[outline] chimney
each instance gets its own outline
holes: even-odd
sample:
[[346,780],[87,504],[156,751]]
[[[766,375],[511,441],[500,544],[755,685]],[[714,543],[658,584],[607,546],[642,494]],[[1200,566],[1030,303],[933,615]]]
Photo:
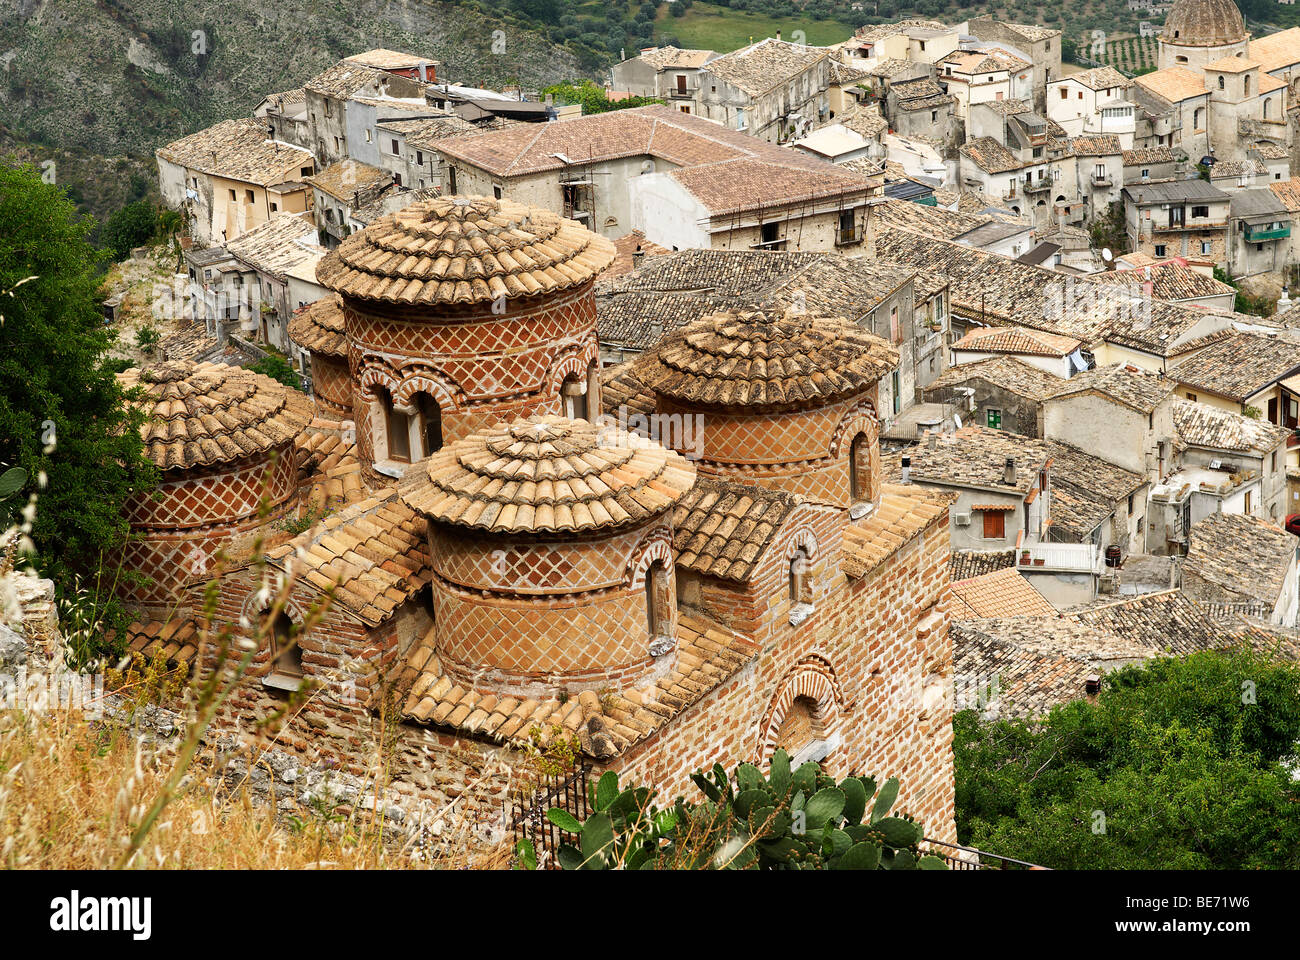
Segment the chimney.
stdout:
[[782,34],[780,29],[779,28],[776,32],[776,36],[775,38],[780,42],[782,38]]
[[1009,485],[1015,485],[1017,481],[1017,471],[1015,459],[1007,456],[1004,467],[1004,482]]
[[905,484],[910,483],[911,456],[903,456],[901,459],[901,482]]
[[1100,675],[1095,674],[1088,676],[1085,680],[1085,691],[1087,695],[1094,696],[1099,693],[1101,680]]
[[632,255],[632,265],[634,269],[639,268],[643,261],[645,255],[641,245],[638,243],[635,250]]

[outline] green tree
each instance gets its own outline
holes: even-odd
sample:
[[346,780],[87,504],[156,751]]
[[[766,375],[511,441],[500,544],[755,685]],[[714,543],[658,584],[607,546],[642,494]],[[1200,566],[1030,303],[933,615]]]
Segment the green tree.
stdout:
[[1055,709],[1044,721],[983,720],[973,710],[958,713],[954,722],[957,827],[962,843],[1053,867],[1080,869],[1294,869],[1300,866],[1300,793],[1288,770],[1300,738],[1300,668],[1244,649],[1161,659],[1109,675],[1095,703],[1080,701]]
[[584,115],[642,106],[662,102],[656,99],[644,97],[630,97],[616,101],[610,101],[604,88],[589,80],[585,80],[578,84],[569,83],[554,85],[543,89],[542,93],[551,95],[557,104],[581,104]]
[[272,378],[285,385],[297,389],[301,389],[302,385],[301,379],[292,366],[285,358],[271,353],[263,359],[248,365],[248,369]]
[[0,293],[9,292],[0,305],[0,462],[24,468],[34,484],[45,477],[32,533],[39,565],[67,589],[74,572],[91,573],[123,543],[128,530],[122,506],[134,492],[149,489],[156,481],[156,471],[144,455],[139,430],[144,415],[125,404],[121,387],[105,365],[105,355],[115,336],[105,325],[98,306],[98,279],[102,256],[87,240],[91,222],[78,216],[72,203],[60,189],[42,182],[38,170],[0,160]]
[[112,213],[99,229],[99,242],[111,255],[114,261],[120,261],[129,257],[132,249],[147,243],[158,234],[160,227],[159,211],[149,201],[141,200],[126,205]]

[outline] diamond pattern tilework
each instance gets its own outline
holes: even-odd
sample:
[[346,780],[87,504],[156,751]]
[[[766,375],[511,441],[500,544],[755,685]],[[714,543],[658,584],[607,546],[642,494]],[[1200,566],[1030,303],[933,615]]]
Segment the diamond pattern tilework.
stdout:
[[128,507],[128,515],[133,527],[185,528],[235,522],[249,518],[257,512],[264,490],[273,505],[282,504],[296,492],[296,461],[290,445],[285,443],[279,450],[274,466],[263,459],[244,463],[242,468],[220,472],[206,471],[161,483],[157,491],[159,499],[152,493],[132,500]]
[[327,416],[342,416],[351,417],[351,402],[352,390],[351,379],[346,360],[312,353],[311,365],[313,393],[319,412]]

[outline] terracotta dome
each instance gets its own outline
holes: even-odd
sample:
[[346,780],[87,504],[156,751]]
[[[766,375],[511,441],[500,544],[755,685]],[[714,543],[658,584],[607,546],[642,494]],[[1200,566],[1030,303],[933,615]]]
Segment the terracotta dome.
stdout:
[[654,391],[679,403],[728,407],[773,408],[825,403],[867,391],[900,360],[898,352],[885,341],[844,320],[788,312],[780,316],[756,311],[715,313],[689,325],[660,349],[652,380]]
[[404,502],[430,519],[495,533],[571,533],[612,529],[641,522],[670,508],[694,484],[695,468],[680,455],[634,435],[582,421],[553,416],[536,416],[501,424],[443,448],[407,474],[398,486]]
[[615,255],[614,244],[577,223],[547,211],[506,200],[455,196],[423,201],[386,216],[349,238],[320,262],[316,275],[324,286],[351,297],[404,304],[466,304],[559,292],[586,283],[611,264]]
[[288,334],[295,343],[312,353],[335,357],[347,357],[347,344],[341,300],[335,293],[318,300],[295,312],[288,326]]
[[1160,39],[1173,44],[1195,46],[1217,46],[1235,43],[1247,38],[1247,33],[1242,14],[1232,0],[1176,0],[1165,21]]
[[165,363],[142,370],[134,368],[117,375],[124,388],[142,387],[145,397],[139,404],[147,415],[141,430],[147,455],[161,469],[181,469],[225,463],[268,452],[291,441],[311,421],[312,411],[310,401],[269,377],[230,365],[184,361]]

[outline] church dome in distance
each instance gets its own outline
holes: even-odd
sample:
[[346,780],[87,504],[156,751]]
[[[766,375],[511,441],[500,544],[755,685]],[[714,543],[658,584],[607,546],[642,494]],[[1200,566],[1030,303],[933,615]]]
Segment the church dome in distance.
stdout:
[[1165,21],[1161,36],[1162,41],[1174,44],[1198,46],[1215,46],[1236,43],[1248,37],[1242,13],[1231,0],[1176,0]]

